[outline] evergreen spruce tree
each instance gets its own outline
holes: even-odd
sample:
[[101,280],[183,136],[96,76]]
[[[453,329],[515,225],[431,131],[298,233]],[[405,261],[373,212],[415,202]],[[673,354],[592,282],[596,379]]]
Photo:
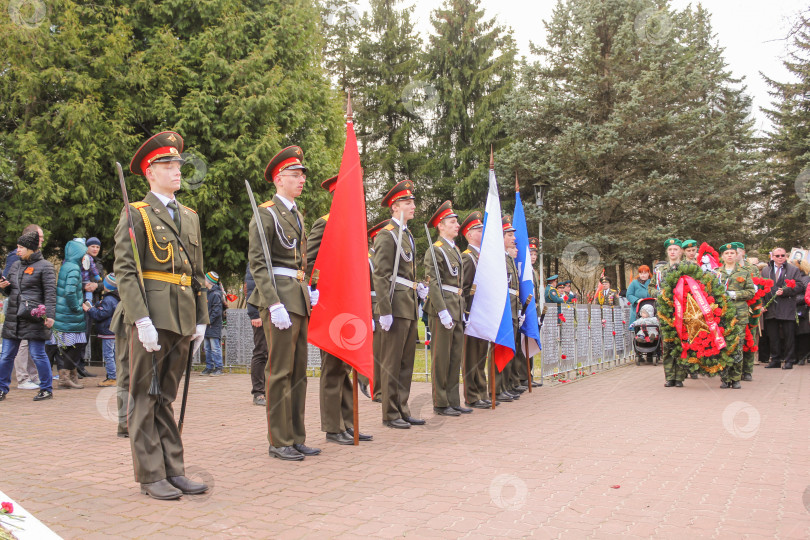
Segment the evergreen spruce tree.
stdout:
[[506,133],[498,112],[514,83],[516,47],[510,30],[497,24],[495,19],[486,19],[479,0],[445,0],[444,4],[430,15],[433,30],[428,48],[424,78],[436,87],[435,113],[429,129],[427,154],[429,158],[424,174],[433,181],[431,196],[435,205],[448,198],[461,208],[482,207],[486,196],[489,153],[492,144],[497,149],[505,145]]
[[810,113],[808,109],[808,97],[810,93],[810,12],[805,11],[799,18],[792,33],[791,52],[784,65],[796,80],[795,82],[781,82],[765,77],[772,89],[771,94],[774,99],[772,108],[765,110],[774,126],[767,145],[767,158],[762,189],[762,235],[769,248],[778,245],[788,249],[795,246],[808,247],[808,237],[810,217]]

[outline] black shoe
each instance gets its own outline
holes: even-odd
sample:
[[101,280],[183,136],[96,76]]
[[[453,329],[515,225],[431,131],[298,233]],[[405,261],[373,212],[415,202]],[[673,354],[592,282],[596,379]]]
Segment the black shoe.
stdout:
[[489,404],[482,400],[477,400],[477,401],[471,404],[470,403],[471,407],[476,408],[483,409],[487,409],[491,407],[491,403]]
[[[373,435],[369,435],[361,433],[359,433],[358,437],[359,441],[372,441],[373,439]],[[347,428],[346,432],[345,433],[352,438],[352,442],[354,437],[354,432],[353,428]]]
[[664,386],[667,387],[674,387],[675,385],[675,381],[673,380],[667,380]]
[[507,393],[508,392],[502,392],[496,396],[496,400],[503,402],[511,402],[514,400],[513,399],[512,395]]
[[738,381],[734,381],[731,386],[732,389],[741,389],[741,383]]
[[698,374],[696,373],[691,373],[690,376],[693,379],[698,379]]
[[765,366],[765,368],[780,368],[781,366],[781,362],[773,361],[770,362],[770,363]]
[[166,478],[170,484],[184,493],[182,494],[194,495],[201,494],[207,491],[208,487],[206,484],[192,481],[185,476],[175,476]]
[[129,436],[128,432],[118,432],[117,435],[117,437],[122,438],[129,438]]
[[788,370],[789,369],[793,369],[793,364],[789,362],[786,362],[783,367],[782,369]]
[[327,442],[333,442],[342,445],[353,445],[353,439],[348,436],[345,431],[338,433],[327,433],[326,438]]
[[410,429],[411,424],[402,419],[397,419],[390,421],[383,421],[383,425],[391,428],[400,429]]
[[372,401],[376,403],[381,403],[381,398],[373,398]]
[[38,394],[33,398],[33,401],[39,401],[51,399],[53,398],[53,394],[51,391],[43,390],[39,390]]
[[538,388],[536,387],[542,387],[543,385],[543,383],[539,381],[532,381],[532,387]]
[[451,407],[462,414],[470,414],[473,412],[471,408],[469,408],[458,406]]
[[264,395],[255,395],[253,399],[253,404],[259,406],[266,406],[266,399]]
[[7,392],[0,391],[0,401],[6,400],[5,399],[7,395]]
[[368,385],[366,384],[362,384],[362,382],[359,386],[360,390],[367,398],[371,398],[371,396],[368,390]]
[[444,416],[460,416],[461,414],[460,412],[451,407],[441,408],[434,407],[433,410],[437,415]]
[[505,392],[511,396],[513,400],[519,400],[521,396],[521,394],[510,390]]
[[682,381],[676,381],[675,384],[676,387],[683,387],[684,385]]
[[141,493],[146,494],[155,499],[162,500],[171,500],[178,499],[182,496],[183,492],[172,485],[165,479],[151,483],[141,483]]
[[522,386],[518,386],[511,388],[507,391],[512,394],[521,394],[525,392],[529,388]]
[[78,366],[76,367],[78,375],[83,378],[87,378],[96,377],[96,375],[91,373],[88,371],[82,366]]
[[268,451],[270,456],[284,460],[291,461],[300,461],[304,459],[304,455],[291,446],[279,447],[270,446]]
[[724,380],[721,383],[720,388],[721,388],[725,389],[730,387],[730,384]]
[[425,425],[426,421],[422,419],[418,419],[413,417],[407,416],[409,417],[403,417],[403,420],[408,423],[412,425]]
[[753,380],[752,375],[753,374],[744,374],[742,378],[743,381],[751,381]]
[[292,445],[294,449],[305,456],[315,456],[321,454],[321,449],[307,446],[304,444],[300,444],[296,443]]

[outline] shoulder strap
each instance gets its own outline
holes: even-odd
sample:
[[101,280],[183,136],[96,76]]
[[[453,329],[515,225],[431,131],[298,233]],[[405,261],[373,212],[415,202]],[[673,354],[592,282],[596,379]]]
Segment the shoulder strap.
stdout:
[[131,206],[139,210],[143,208],[151,206],[149,204],[143,201],[136,201],[138,202],[134,202],[130,203]]

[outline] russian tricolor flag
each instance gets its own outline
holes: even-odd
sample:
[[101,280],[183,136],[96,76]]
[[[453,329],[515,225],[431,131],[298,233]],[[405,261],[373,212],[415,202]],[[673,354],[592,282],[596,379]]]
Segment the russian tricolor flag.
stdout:
[[465,334],[492,342],[494,362],[500,373],[515,355],[515,343],[511,310],[508,294],[508,286],[501,210],[494,168],[489,169],[489,186],[484,218],[484,229],[479,260],[474,280],[475,291]]
[[[534,357],[541,349],[538,320],[535,300],[540,291],[535,291],[531,263],[531,255],[529,250],[528,231],[522,203],[519,192],[517,191],[515,208],[512,220],[512,225],[515,230],[515,237],[518,254],[516,262],[520,281],[519,294],[521,305],[527,304],[524,322],[520,329],[521,333],[529,338],[528,343],[528,350],[526,350],[526,343],[521,340],[521,347],[527,358]],[[532,300],[527,303],[528,296],[532,294]]]

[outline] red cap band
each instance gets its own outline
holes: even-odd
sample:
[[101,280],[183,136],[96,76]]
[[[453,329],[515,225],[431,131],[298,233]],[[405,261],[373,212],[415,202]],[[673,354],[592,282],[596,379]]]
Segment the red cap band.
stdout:
[[149,153],[141,162],[141,170],[144,171],[149,167],[154,160],[160,157],[173,156],[181,157],[176,147],[172,146],[166,146],[164,147],[160,147]]

